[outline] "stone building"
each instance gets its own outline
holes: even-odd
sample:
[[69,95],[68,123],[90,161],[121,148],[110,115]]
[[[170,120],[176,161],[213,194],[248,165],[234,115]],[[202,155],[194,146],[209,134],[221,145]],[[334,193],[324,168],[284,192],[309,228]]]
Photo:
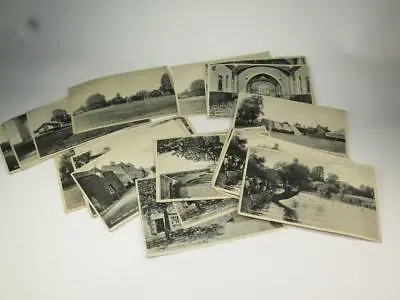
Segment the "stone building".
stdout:
[[109,171],[114,173],[119,179],[123,184],[126,187],[134,185],[136,179],[145,178],[148,174],[148,172],[143,168],[137,168],[133,165],[129,163],[122,163],[122,162],[117,164],[113,162],[109,165],[106,165],[102,167],[102,171]]
[[306,95],[311,93],[311,85],[307,66],[258,65],[235,65],[218,65],[212,66],[209,76],[210,76],[209,91],[228,93],[235,93],[244,92],[293,100],[297,100],[303,102],[311,102],[311,97],[303,97],[300,95]]
[[168,204],[165,208],[159,208],[153,207],[149,210],[145,216],[144,229],[146,233],[146,237],[151,240],[161,238],[166,238],[167,231],[169,232],[173,232],[178,229],[182,229],[177,213],[172,204]]

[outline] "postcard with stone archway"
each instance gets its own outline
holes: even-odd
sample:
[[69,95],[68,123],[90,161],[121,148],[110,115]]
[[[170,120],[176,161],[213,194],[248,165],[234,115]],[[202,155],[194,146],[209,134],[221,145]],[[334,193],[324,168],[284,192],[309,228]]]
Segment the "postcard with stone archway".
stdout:
[[172,203],[162,203],[156,202],[156,180],[152,178],[137,180],[137,190],[139,201],[140,217],[142,222],[144,235],[146,256],[151,257],[174,254],[180,252],[192,250],[202,247],[226,242],[257,235],[269,233],[284,228],[280,223],[269,222],[241,216],[236,212],[231,212],[201,224],[185,228],[180,223],[177,211]]
[[110,230],[114,229],[136,216],[138,212],[137,193],[135,188],[137,179],[150,177],[155,175],[154,148],[154,140],[165,137],[167,133],[181,136],[190,135],[190,134],[179,118],[161,121],[142,128],[137,127],[121,131],[120,134],[115,134],[108,140],[110,151],[104,154],[73,172],[72,177],[84,196],[92,205],[96,212],[101,218]]
[[233,124],[233,128],[246,128],[264,126],[270,134],[273,137],[327,152],[343,156],[348,156],[348,132],[347,113],[345,110],[336,108],[316,105],[309,105],[302,103],[291,101],[285,101],[272,97],[244,93],[240,93],[237,106],[234,117]]
[[0,126],[0,149],[2,153],[4,160],[5,163],[7,167],[9,174],[12,174],[17,172],[20,171],[20,167],[15,153],[5,133],[4,128],[2,123]]
[[15,154],[15,157],[21,169],[29,168],[39,163],[40,161],[39,155],[35,145],[33,137],[31,133],[31,129],[28,121],[27,114],[22,114],[7,121],[3,123],[3,127],[4,133],[8,140],[12,149]]
[[128,122],[172,116],[178,114],[175,92],[171,76],[167,66],[157,67],[156,68],[137,70],[130,72],[113,75],[91,80],[69,88],[69,98],[72,114],[72,124],[74,133],[78,133]]
[[226,138],[226,134],[200,134],[189,136],[177,136],[156,140],[155,145],[156,160],[157,201],[162,202],[223,199],[231,197],[223,193],[217,191],[211,186],[211,182],[214,171],[224,143]]
[[228,117],[233,117],[239,92],[263,95],[304,103],[313,104],[312,88],[308,65],[289,65],[267,64],[252,64],[228,63],[226,64],[220,64],[208,65],[207,78],[207,84],[208,90],[207,99],[207,110],[209,118]]
[[381,237],[374,167],[354,163],[349,160],[330,154],[311,149],[293,152],[280,149],[264,148],[249,148],[247,156],[245,170],[245,178],[242,185],[241,197],[239,205],[239,214],[246,216],[323,231],[341,234],[373,241],[380,242]]
[[179,114],[183,116],[202,115],[207,113],[206,102],[206,97],[205,78],[206,80],[205,65],[208,64],[220,63],[227,61],[246,62],[259,61],[263,61],[271,56],[269,52],[263,52],[259,53],[256,53],[221,59],[177,65],[169,67],[171,75],[173,79],[173,84],[175,89]]

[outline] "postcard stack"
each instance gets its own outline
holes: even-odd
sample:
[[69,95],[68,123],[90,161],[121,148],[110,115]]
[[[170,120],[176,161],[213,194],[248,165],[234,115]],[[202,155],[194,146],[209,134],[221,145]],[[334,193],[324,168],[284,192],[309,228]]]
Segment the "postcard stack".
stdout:
[[[148,257],[170,254],[198,247],[276,231],[293,226],[340,234],[381,243],[381,238],[374,170],[372,166],[357,163],[350,160],[346,111],[336,108],[317,105],[312,90],[310,71],[305,57],[272,57],[269,51],[216,60],[139,70],[92,79],[69,88],[67,96],[4,122],[0,128],[1,149],[9,175],[30,168],[47,159],[52,159],[57,171],[62,205],[66,214],[85,208],[90,216],[99,219],[111,232],[136,217],[140,218]],[[229,131],[197,133],[190,120],[195,115],[206,115],[208,119],[228,118],[232,121]]]

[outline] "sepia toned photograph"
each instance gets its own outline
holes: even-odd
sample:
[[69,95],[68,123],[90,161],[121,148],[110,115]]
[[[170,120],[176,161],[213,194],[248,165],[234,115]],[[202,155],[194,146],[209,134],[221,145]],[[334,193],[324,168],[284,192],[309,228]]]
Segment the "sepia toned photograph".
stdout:
[[86,206],[85,200],[80,190],[74,181],[71,175],[75,170],[73,166],[70,158],[75,154],[73,149],[70,149],[54,157],[54,161],[55,165],[58,175],[58,181],[60,186],[61,192],[61,196],[63,203],[64,211],[67,213],[80,209]]
[[284,65],[262,64],[216,64],[208,66],[208,91],[207,104],[208,114],[210,118],[221,117],[233,117],[238,96],[238,93],[245,93],[261,95],[284,99],[298,102],[311,104],[313,103],[311,82],[308,65]]
[[292,153],[287,151],[256,148],[249,148],[245,170],[245,177],[239,209],[240,214],[247,216],[330,232],[352,236],[373,241],[381,241],[379,220],[377,208],[374,168],[370,166],[357,164],[339,157],[311,149],[305,152]]
[[218,190],[232,195],[234,197],[239,199],[244,173],[244,167],[246,160],[247,151],[248,147],[260,145],[263,141],[264,136],[259,134],[261,133],[267,134],[265,127],[252,127],[254,128],[238,129],[233,129],[230,134],[225,144],[223,149],[213,176],[212,186]]
[[205,65],[208,64],[226,61],[249,62],[263,61],[271,55],[267,52],[246,55],[204,62],[198,62],[173,66],[169,67],[173,81],[177,99],[178,110],[180,115],[188,116],[191,115],[200,115],[207,114],[205,88]]
[[32,131],[35,143],[41,158],[59,153],[75,146],[89,141],[116,131],[129,127],[141,125],[150,122],[149,119],[137,121],[116,125],[112,125],[105,128],[100,128],[79,133],[73,134],[71,116],[68,97],[54,102],[45,106],[38,108],[27,113],[29,124]]
[[347,155],[347,113],[345,110],[322,106],[310,105],[289,101],[285,101],[271,97],[257,95],[241,94],[234,118],[234,128],[241,128],[259,126],[265,126],[271,136],[277,138],[324,151],[335,153],[341,155]]
[[230,61],[226,60],[218,63],[229,64],[235,63],[246,64],[262,64],[283,65],[307,65],[307,61],[305,56],[290,56],[284,57],[286,56],[282,57],[273,57],[265,59],[258,59],[260,58],[245,60],[247,59],[245,59],[238,61]]
[[166,66],[149,69],[141,70],[109,76],[89,81],[85,84],[80,84],[69,89],[69,97],[72,113],[72,121],[75,134],[76,133],[123,123],[146,119],[159,118],[164,116],[175,115],[178,113],[174,87],[168,68]]
[[228,196],[213,189],[211,185],[212,178],[216,164],[221,152],[227,134],[207,134],[205,135],[199,135],[167,138],[157,140],[155,144],[156,148],[157,190],[157,201],[161,201],[168,202],[172,201],[218,199],[228,198]]
[[28,168],[38,163],[39,161],[39,157],[31,132],[26,113],[14,118],[7,121],[3,124],[4,131],[10,143],[13,150],[16,155],[17,160],[21,168]]
[[235,211],[203,224],[183,229],[173,203],[160,203],[156,202],[156,182],[154,178],[137,180],[137,187],[139,198],[140,216],[144,233],[146,252],[146,257],[154,257],[186,251],[204,246],[225,242],[256,235],[264,233],[269,233],[282,228],[281,224],[263,221],[238,215]]
[[20,167],[13,149],[6,135],[4,130],[3,125],[0,125],[0,149],[3,155],[3,157],[9,173],[11,174],[16,172],[20,170]]
[[145,128],[132,128],[113,136],[109,141],[111,150],[84,166],[72,173],[73,178],[82,192],[93,206],[97,213],[105,223],[108,229],[112,230],[126,222],[136,215],[138,211],[136,184],[137,179],[155,176],[154,147],[154,140],[161,138],[168,134],[174,133],[181,136],[189,134],[178,118],[153,124]]
[[202,224],[219,217],[233,212],[238,210],[238,199],[217,199],[213,200],[184,201],[172,202],[179,218],[181,224],[183,228],[186,228]]

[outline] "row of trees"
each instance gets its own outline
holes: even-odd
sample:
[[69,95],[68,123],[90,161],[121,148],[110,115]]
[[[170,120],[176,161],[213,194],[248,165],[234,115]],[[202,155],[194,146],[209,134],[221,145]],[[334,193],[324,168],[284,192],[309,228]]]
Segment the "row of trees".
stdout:
[[107,100],[105,96],[99,93],[96,93],[88,97],[85,104],[80,107],[79,109],[74,112],[74,114],[97,109],[102,108],[113,105],[117,105],[131,102],[143,100],[147,98],[153,98],[170,95],[174,95],[175,93],[170,77],[166,72],[161,78],[160,87],[156,89],[150,91],[146,90],[139,90],[136,94],[129,96],[123,97],[120,93],[116,93],[116,96],[111,99]]
[[246,177],[247,194],[255,194],[265,192],[274,193],[278,188],[282,188],[287,195],[291,195],[295,191],[310,191],[318,193],[321,197],[330,198],[335,194],[339,199],[344,200],[344,195],[350,195],[374,199],[374,191],[373,187],[366,185],[362,185],[359,187],[355,187],[345,182],[340,180],[338,175],[331,173],[325,174],[324,166],[317,166],[310,169],[306,165],[299,163],[298,159],[294,159],[292,163],[284,162],[278,162],[271,168],[264,166],[265,158],[252,154],[249,159]]
[[219,136],[199,136],[197,137],[191,137],[175,138],[158,141],[157,146],[157,152],[160,154],[170,152],[174,155],[179,157],[183,157],[189,160],[198,161],[207,160],[218,161],[223,145]]
[[192,81],[188,89],[186,89],[177,96],[180,98],[187,98],[199,96],[204,96],[205,94],[205,87],[204,80],[202,79],[197,79],[193,81]]

